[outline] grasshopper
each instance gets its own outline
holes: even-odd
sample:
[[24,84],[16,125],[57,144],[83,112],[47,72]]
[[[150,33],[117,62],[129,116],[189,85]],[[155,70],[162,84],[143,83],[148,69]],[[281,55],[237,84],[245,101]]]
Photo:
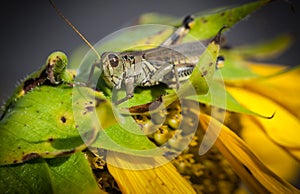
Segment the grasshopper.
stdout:
[[[91,82],[95,67],[97,67],[101,69],[103,73],[101,75],[107,85],[112,88],[119,89],[124,85],[126,93],[126,97],[117,101],[116,104],[121,103],[133,97],[134,89],[137,85],[142,87],[158,85],[160,83],[165,83],[168,87],[179,89],[180,83],[188,79],[197,63],[199,57],[204,50],[208,42],[198,42],[200,41],[178,44],[188,32],[192,25],[194,20],[192,16],[186,16],[182,23],[182,26],[178,28],[175,32],[158,47],[152,49],[120,52],[105,52],[101,55],[101,59],[95,62],[92,66],[88,80],[88,85],[91,85]],[[218,39],[218,44],[220,41],[220,33],[223,28],[222,28],[214,40]],[[218,59],[223,60],[220,56]]]

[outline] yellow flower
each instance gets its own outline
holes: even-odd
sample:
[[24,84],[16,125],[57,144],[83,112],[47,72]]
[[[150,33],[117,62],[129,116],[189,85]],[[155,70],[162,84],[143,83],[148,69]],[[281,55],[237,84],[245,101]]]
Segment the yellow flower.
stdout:
[[[299,68],[279,75],[265,79],[259,79],[254,82],[245,82],[236,86],[228,86],[227,89],[238,101],[246,107],[256,112],[264,114],[270,114],[271,112],[275,112],[273,119],[267,119],[246,115],[241,116],[241,122],[243,127],[242,136],[246,143],[251,146],[254,151],[264,162],[271,169],[280,176],[288,180],[297,181],[292,179],[299,173],[300,145],[299,141],[300,135],[299,131],[300,127],[300,111],[299,106],[300,88],[297,84],[300,80],[300,73]],[[282,71],[285,67],[281,66],[272,66],[264,64],[251,64],[249,67],[255,72],[261,75],[267,76],[266,75]]]
[[[300,133],[300,123],[299,118],[300,114],[299,103],[300,87],[297,85],[300,80],[300,72],[298,68],[284,72],[283,71],[285,67],[264,64],[252,63],[248,67],[254,72],[262,76],[254,79],[225,82],[227,91],[240,103],[247,108],[262,115],[271,115],[274,113],[273,117],[269,119],[246,114],[236,114],[230,121],[227,116],[224,124],[204,112],[198,113],[200,124],[198,130],[204,130],[204,132],[217,135],[218,137],[212,150],[216,148],[225,158],[222,162],[229,163],[231,167],[248,189],[256,193],[299,193],[299,191],[287,181],[295,183],[295,179],[299,174],[300,145],[299,141]],[[173,161],[158,167],[149,168],[146,170],[132,170],[124,169],[108,164],[108,169],[117,182],[122,192],[129,193],[153,193],[157,192],[172,193],[188,193],[216,191],[222,193],[243,191],[244,189],[230,185],[230,189],[227,182],[227,186],[221,185],[221,181],[212,176],[210,182],[210,187],[207,187],[206,182],[200,179],[206,171],[200,168],[207,168],[201,161],[197,167],[197,157],[193,156],[195,150],[191,141],[189,149],[194,151],[185,151]],[[118,157],[110,157],[123,165],[128,165],[128,161],[135,161],[127,156],[122,158],[118,154]],[[232,131],[230,122],[238,122],[237,127],[241,137]],[[195,175],[203,185],[195,184],[189,174]],[[201,139],[203,134],[196,133],[196,137]],[[218,176],[225,176],[216,169]],[[205,156],[199,156],[200,160],[206,160]],[[233,177],[231,175],[231,181],[236,181]],[[138,162],[130,165],[138,165]],[[221,156],[215,155],[217,159]],[[162,160],[160,159],[154,158],[153,160]],[[214,164],[215,169],[218,165]]]

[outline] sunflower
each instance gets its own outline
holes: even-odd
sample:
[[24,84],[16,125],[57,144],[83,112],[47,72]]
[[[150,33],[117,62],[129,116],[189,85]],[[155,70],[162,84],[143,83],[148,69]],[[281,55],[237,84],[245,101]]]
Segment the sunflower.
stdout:
[[[226,45],[219,53],[225,58],[224,68],[220,70],[223,74],[227,95],[235,99],[243,108],[232,109],[233,105],[229,105],[231,110],[226,110],[208,104],[189,101],[184,105],[191,110],[180,109],[180,102],[175,102],[167,107],[168,112],[162,113],[161,117],[164,122],[160,126],[152,120],[149,115],[134,115],[135,119],[142,127],[146,131],[155,126],[159,129],[147,136],[159,146],[166,144],[174,148],[185,138],[189,137],[187,132],[192,125],[196,125],[194,117],[198,117],[199,124],[187,148],[179,155],[167,163],[156,168],[144,170],[135,170],[137,163],[132,164],[131,169],[127,163],[136,159],[130,157],[111,154],[110,157],[119,162],[119,166],[126,164],[126,170],[107,163],[108,170],[118,184],[121,191],[127,193],[133,192],[198,193],[237,193],[249,190],[258,193],[300,193],[291,183],[297,184],[300,169],[299,160],[299,131],[300,127],[299,116],[299,102],[298,98],[300,93],[298,84],[300,72],[298,67],[292,67],[256,62],[257,59],[274,57],[290,45],[292,38],[288,35],[282,35],[273,40],[255,45],[250,45],[228,49]],[[212,147],[204,154],[199,154],[200,145],[206,133],[211,134],[217,138]],[[232,76],[231,69],[241,73],[242,75]],[[265,50],[258,54],[252,51],[263,49]],[[219,114],[212,114],[213,109],[217,110]],[[192,108],[199,106],[198,112]],[[225,120],[221,120],[224,113]],[[180,122],[184,123],[178,128]]]

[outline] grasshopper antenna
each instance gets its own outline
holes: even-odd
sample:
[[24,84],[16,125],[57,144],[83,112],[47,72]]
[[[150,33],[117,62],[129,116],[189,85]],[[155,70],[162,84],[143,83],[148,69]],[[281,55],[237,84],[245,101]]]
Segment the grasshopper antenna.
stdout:
[[90,43],[79,31],[63,14],[60,10],[55,4],[52,0],[49,0],[49,2],[55,10],[60,17],[66,22],[68,26],[70,26],[81,39],[95,52],[99,60],[101,59],[99,58],[101,58],[99,54],[96,50]]

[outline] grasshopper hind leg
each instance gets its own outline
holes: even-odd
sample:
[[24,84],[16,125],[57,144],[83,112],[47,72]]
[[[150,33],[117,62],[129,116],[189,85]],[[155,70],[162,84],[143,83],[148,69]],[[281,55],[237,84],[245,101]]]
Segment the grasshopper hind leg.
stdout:
[[194,21],[194,20],[193,16],[189,15],[185,17],[182,22],[182,26],[177,29],[172,35],[161,44],[161,46],[168,46],[176,44],[181,43],[183,38],[185,37],[191,28]]
[[[185,17],[182,22],[182,26],[177,29],[170,37],[163,42],[160,46],[165,46],[165,47],[177,44],[182,42],[182,40],[188,33],[191,28],[194,21],[194,17],[190,15],[189,15]],[[178,90],[180,85],[179,80],[178,70],[175,64],[172,69],[173,69],[176,83],[176,89]]]

